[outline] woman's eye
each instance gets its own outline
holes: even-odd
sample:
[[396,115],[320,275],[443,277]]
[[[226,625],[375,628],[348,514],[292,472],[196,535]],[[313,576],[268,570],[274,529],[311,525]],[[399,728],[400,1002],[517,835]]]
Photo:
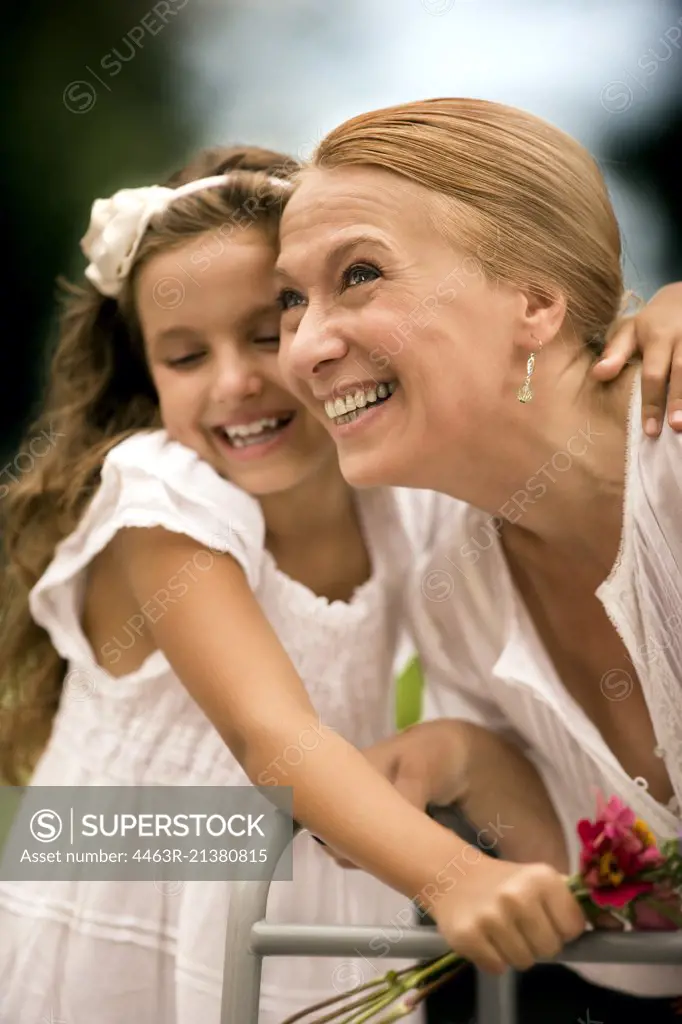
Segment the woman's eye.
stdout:
[[279,348],[280,339],[278,335],[276,336],[268,336],[258,337],[254,339],[254,344],[262,347]]
[[371,282],[381,277],[379,269],[371,264],[363,263],[358,263],[352,265],[345,270],[343,274],[343,284],[347,287],[351,287]]
[[278,298],[278,303],[282,311],[287,311],[296,307],[304,302],[303,296],[298,292],[292,289],[287,289],[285,288],[280,291]]

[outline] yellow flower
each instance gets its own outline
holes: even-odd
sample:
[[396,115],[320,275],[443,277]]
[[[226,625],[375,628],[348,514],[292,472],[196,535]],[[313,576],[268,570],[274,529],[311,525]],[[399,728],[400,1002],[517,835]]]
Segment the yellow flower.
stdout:
[[656,844],[656,840],[654,835],[648,825],[641,819],[636,819],[633,825],[633,830],[646,847],[655,846]]
[[610,852],[606,852],[600,856],[599,863],[599,875],[601,884],[607,884],[616,887],[621,884],[625,876],[623,871],[617,865],[616,857]]

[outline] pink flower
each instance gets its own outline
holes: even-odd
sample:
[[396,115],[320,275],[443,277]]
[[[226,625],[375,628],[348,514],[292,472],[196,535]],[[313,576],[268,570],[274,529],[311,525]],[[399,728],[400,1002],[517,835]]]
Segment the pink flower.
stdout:
[[584,819],[578,823],[578,834],[582,843],[581,860],[581,875],[590,889],[593,902],[600,906],[623,907],[642,894],[651,892],[654,883],[641,879],[641,873],[664,864],[663,856],[656,846],[656,840],[646,823],[637,818],[632,810],[614,796],[606,804],[600,795],[597,802],[597,819],[594,823]]

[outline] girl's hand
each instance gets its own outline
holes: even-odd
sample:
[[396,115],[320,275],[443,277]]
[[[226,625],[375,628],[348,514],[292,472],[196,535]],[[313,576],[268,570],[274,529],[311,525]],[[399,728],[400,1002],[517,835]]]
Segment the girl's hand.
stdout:
[[556,956],[566,943],[580,936],[585,930],[587,922],[579,905],[568,889],[567,877],[545,864],[520,865],[492,859],[471,847],[465,861],[447,864],[437,881],[440,891],[430,895],[427,908],[436,921],[439,930],[453,950],[470,960],[479,968],[498,974],[511,967],[517,970],[526,970],[538,961]]
[[[525,850],[564,863],[564,845],[560,827],[538,774],[515,745],[475,724],[453,719],[441,719],[416,725],[364,751],[369,761],[396,786],[403,797],[421,810],[429,803],[444,806],[457,802],[477,828],[497,820],[503,810],[504,827],[511,841],[508,852],[523,861]],[[485,970],[500,973],[509,967],[523,971],[539,960],[555,956],[567,942],[582,934],[587,924],[581,908],[568,889],[566,875],[545,863],[514,863],[490,858],[479,848],[467,845],[439,871],[419,896],[451,948]],[[493,828],[484,829],[487,840],[493,837]]]
[[666,394],[668,423],[674,430],[682,431],[682,283],[673,283],[662,288],[654,296],[636,315],[625,320],[607,344],[604,355],[595,365],[593,372],[600,381],[609,381],[617,377],[631,357],[638,352],[642,354],[642,426],[647,436],[656,437],[660,434],[666,413]]

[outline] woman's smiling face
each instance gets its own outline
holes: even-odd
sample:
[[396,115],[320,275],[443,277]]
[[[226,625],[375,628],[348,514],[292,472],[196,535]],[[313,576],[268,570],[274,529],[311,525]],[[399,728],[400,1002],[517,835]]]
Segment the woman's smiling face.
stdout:
[[517,290],[489,282],[478,260],[457,249],[437,230],[431,194],[417,183],[383,170],[360,166],[306,171],[283,216],[278,265],[282,315],[280,361],[287,384],[327,427],[338,447],[342,471],[350,483],[359,486],[384,484],[430,487],[432,469],[466,443],[466,436],[490,415],[514,385],[516,368],[512,371],[513,337],[519,305]]

